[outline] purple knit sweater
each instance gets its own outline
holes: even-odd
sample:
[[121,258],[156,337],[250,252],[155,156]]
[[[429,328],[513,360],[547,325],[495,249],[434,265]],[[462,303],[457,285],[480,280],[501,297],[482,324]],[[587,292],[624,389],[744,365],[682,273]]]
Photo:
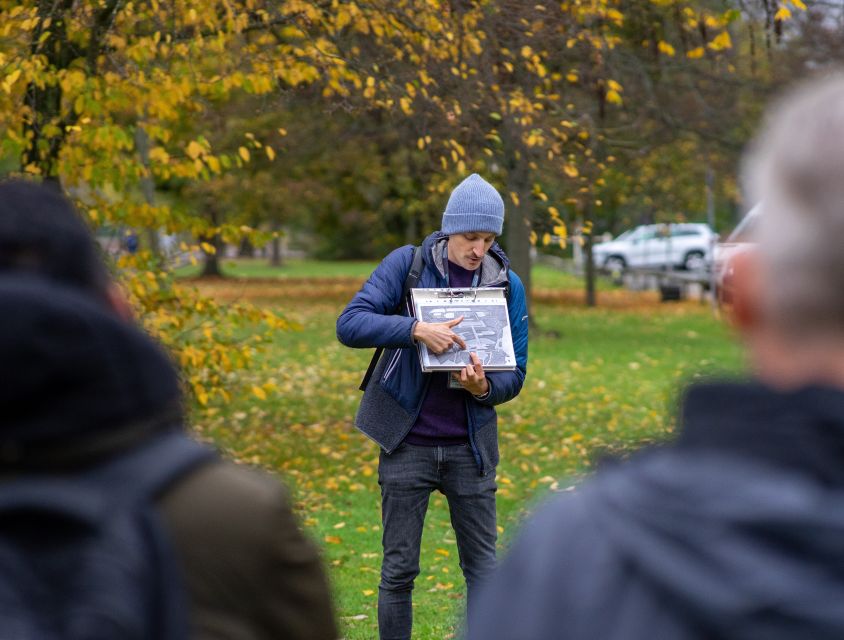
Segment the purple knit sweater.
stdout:
[[[467,391],[460,389],[448,389],[448,377],[452,373],[440,372],[429,373],[431,377],[428,390],[415,424],[404,440],[409,444],[427,446],[441,446],[458,445],[468,442],[468,428],[465,403]],[[475,272],[465,269],[449,260],[448,265],[449,285],[455,288],[470,287]]]

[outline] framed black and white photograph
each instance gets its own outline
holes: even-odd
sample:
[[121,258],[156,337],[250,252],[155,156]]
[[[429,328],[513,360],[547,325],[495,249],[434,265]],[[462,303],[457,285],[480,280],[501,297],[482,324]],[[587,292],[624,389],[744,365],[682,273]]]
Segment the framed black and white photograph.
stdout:
[[418,343],[422,371],[458,371],[470,363],[470,352],[476,353],[486,371],[513,370],[517,366],[513,347],[506,296],[504,288],[458,288],[454,289],[411,289],[411,297],[415,317],[421,321],[433,323],[445,322],[462,316],[463,320],[452,329],[466,342],[466,350],[455,345],[442,354],[433,354],[422,342]]

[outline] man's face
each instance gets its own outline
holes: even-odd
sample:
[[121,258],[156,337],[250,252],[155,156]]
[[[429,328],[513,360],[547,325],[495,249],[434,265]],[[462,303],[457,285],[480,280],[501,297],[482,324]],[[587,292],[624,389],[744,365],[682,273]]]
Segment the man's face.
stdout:
[[475,270],[479,268],[485,255],[495,240],[496,234],[484,232],[468,232],[449,236],[448,255],[449,260],[468,270]]

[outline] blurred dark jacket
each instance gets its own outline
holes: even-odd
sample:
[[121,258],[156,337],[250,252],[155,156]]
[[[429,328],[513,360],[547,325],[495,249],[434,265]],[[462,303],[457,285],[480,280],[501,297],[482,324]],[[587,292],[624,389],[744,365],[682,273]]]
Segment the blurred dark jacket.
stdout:
[[636,456],[633,460],[598,473],[574,492],[552,499],[531,518],[468,622],[470,640],[604,639],[751,639],[810,638],[820,640],[844,637],[844,391],[815,387],[782,394],[757,384],[723,384],[692,387],[686,398],[680,436],[675,444]]
[[[337,337],[343,345],[358,348],[382,346],[386,349],[374,371],[355,419],[355,426],[390,454],[403,442],[415,423],[432,377],[422,371],[411,332],[416,322],[405,303],[399,313],[394,313],[402,302],[404,283],[412,265],[413,246],[406,245],[393,251],[384,259],[341,313],[336,323]],[[495,371],[485,373],[491,389],[483,400],[465,393],[469,442],[482,476],[493,472],[499,460],[496,405],[507,402],[520,394],[526,374],[528,351],[528,320],[524,288],[519,277],[510,269],[509,259],[496,242],[485,255],[481,270],[481,287],[509,287],[508,311],[517,366],[513,371]],[[421,245],[423,269],[416,287],[421,288],[447,288],[445,251],[448,235],[438,231],[428,236]]]
[[[0,476],[11,477],[21,472],[58,471],[77,472],[148,442],[158,434],[183,430],[178,377],[167,357],[141,331],[120,320],[87,297],[33,277],[0,277]],[[244,640],[287,638],[334,640],[337,636],[326,579],[315,547],[300,532],[283,485],[268,474],[241,467],[215,457],[179,481],[159,497],[158,505],[178,556],[190,604],[189,618],[193,638]]]

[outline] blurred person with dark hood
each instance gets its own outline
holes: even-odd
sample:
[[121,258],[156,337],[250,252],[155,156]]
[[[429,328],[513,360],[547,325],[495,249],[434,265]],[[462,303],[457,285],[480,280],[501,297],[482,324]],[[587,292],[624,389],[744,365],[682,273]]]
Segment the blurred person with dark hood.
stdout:
[[844,639],[844,317],[844,95],[844,77],[836,76],[809,84],[777,106],[747,163],[748,194],[763,203],[757,250],[740,255],[733,267],[734,320],[746,345],[753,376],[748,382],[703,383],[689,387],[682,405],[677,441],[598,472],[571,494],[553,498],[530,518],[469,621],[470,640],[766,638]]
[[168,358],[130,319],[128,307],[103,264],[91,235],[67,200],[49,187],[18,181],[0,182],[0,477],[0,636],[19,638],[191,638],[332,640],[337,637],[327,584],[316,549],[299,531],[286,490],[272,476],[227,462],[186,434],[178,374]]

